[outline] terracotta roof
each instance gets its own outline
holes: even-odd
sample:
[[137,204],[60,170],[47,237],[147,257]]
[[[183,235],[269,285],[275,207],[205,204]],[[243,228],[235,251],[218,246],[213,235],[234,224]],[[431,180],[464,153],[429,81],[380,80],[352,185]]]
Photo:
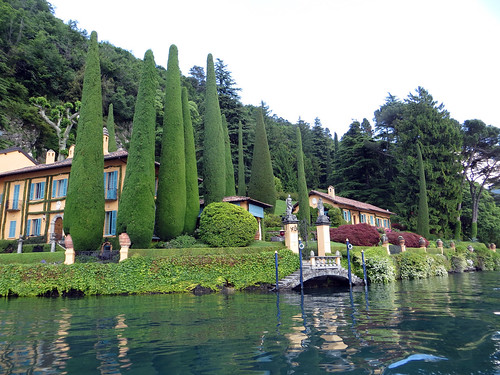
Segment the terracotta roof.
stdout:
[[393,215],[396,214],[388,210],[366,203],[351,199],[338,196],[333,197],[326,193],[318,192],[320,191],[311,190],[308,195],[317,195],[328,201],[341,205],[348,206],[361,210],[366,211],[378,212]]
[[39,164],[36,160],[22,149],[19,147],[11,147],[6,149],[0,150],[0,154],[7,154],[7,153],[16,151],[21,153],[25,156],[31,161],[35,164]]
[[[10,171],[7,171],[0,173],[0,177],[24,173],[39,171],[54,169],[64,167],[71,166],[72,162],[72,158],[69,158],[62,161],[58,161],[50,164],[39,164]],[[124,150],[120,150],[104,155],[104,160],[109,160],[122,158],[128,156],[128,152]]]
[[[265,208],[272,207],[272,205],[262,202],[259,201],[249,197],[241,196],[229,196],[223,198],[223,202],[228,202],[230,203],[235,202],[248,201],[257,205],[261,206]],[[204,199],[200,199],[200,204],[204,206]]]

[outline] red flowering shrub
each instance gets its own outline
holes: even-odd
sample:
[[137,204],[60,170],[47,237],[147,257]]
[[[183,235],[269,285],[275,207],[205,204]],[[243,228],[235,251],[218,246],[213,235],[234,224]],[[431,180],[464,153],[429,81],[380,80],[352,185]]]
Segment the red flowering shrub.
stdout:
[[[405,246],[407,247],[418,248],[420,247],[419,240],[421,236],[415,233],[409,232],[388,232],[386,234],[390,243],[395,245],[399,245],[399,238],[397,237],[402,236],[405,240]],[[425,242],[425,246],[428,247],[429,243],[429,241],[428,240],[424,238]]]
[[380,235],[375,227],[365,223],[349,225],[342,225],[337,228],[330,228],[330,234],[331,240],[336,242],[345,243],[347,237],[352,245],[357,246],[374,246],[378,244],[380,240]]

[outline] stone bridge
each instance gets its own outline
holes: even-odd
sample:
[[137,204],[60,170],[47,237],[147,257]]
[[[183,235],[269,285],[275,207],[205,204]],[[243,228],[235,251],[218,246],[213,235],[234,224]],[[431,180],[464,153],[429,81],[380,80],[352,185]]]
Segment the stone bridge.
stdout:
[[[315,265],[310,262],[304,261],[303,264],[303,282],[304,282],[318,278],[332,277],[333,278],[340,278],[348,285],[349,281],[348,276],[348,270],[338,265]],[[293,289],[299,287],[300,289],[300,269],[280,280],[278,283],[279,289]],[[352,285],[364,285],[364,280],[358,277],[351,272]]]

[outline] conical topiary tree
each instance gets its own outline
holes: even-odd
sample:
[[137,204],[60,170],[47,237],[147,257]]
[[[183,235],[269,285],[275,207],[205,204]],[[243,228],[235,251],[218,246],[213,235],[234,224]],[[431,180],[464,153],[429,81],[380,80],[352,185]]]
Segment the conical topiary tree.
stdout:
[[186,209],[186,180],[184,138],[184,128],[182,112],[180,73],[177,47],[173,44],[170,48],[166,76],[166,87],[162,143],[158,184],[156,218],[156,234],[163,240],[168,240],[179,236],[184,230],[184,224]]
[[255,138],[250,179],[248,186],[248,195],[253,198],[262,202],[267,203],[274,206],[268,210],[273,213],[276,198],[275,183],[274,178],[266,132],[261,108],[257,109],[256,119]]
[[185,151],[186,186],[186,209],[184,227],[184,232],[187,234],[192,234],[195,230],[200,208],[198,183],[197,162],[196,157],[194,135],[189,106],[187,88],[182,88],[182,102],[184,129]]
[[234,167],[232,161],[230,141],[227,122],[225,115],[222,115],[222,123],[224,135],[225,147],[225,169],[226,181],[225,196],[236,196],[234,173]]
[[300,129],[298,126],[296,129],[296,136],[297,150],[296,148],[297,156],[297,163],[298,185],[298,200],[299,206],[298,219],[301,221],[305,221],[309,226],[310,222],[310,209],[309,202],[308,193],[305,174],[304,161],[304,156],[302,146],[302,141]]
[[108,147],[108,151],[111,152],[117,151],[117,147],[115,131],[114,117],[113,110],[113,105],[111,102],[109,105],[108,112],[108,116],[106,124],[106,127],[108,131],[109,136]]
[[243,148],[242,124],[239,121],[238,136],[238,196],[246,196],[246,192],[245,171]]
[[417,155],[419,171],[419,200],[417,222],[417,233],[426,238],[428,238],[430,233],[429,218],[429,211],[427,197],[427,190],[426,183],[425,174],[421,149],[420,145],[417,142]]
[[133,248],[149,248],[153,234],[155,219],[155,136],[156,110],[154,104],[157,85],[157,75],[153,52],[149,49],[145,54],[140,83],[135,108],[133,123],[133,130],[130,142],[126,173],[117,216],[117,233],[128,233]]
[[80,114],[77,131],[75,150],[70,174],[64,214],[64,230],[66,234],[70,234],[73,240],[75,250],[94,250],[98,249],[102,239],[105,213],[104,208],[105,203],[103,177],[104,166],[103,149],[103,126],[101,79],[97,34],[94,30],[91,34],[85,69]]
[[204,128],[203,173],[204,197],[205,206],[214,202],[221,202],[225,194],[226,181],[225,178],[225,146],[222,128],[222,122],[217,90],[213,58],[210,53],[207,58],[207,72],[205,102]]

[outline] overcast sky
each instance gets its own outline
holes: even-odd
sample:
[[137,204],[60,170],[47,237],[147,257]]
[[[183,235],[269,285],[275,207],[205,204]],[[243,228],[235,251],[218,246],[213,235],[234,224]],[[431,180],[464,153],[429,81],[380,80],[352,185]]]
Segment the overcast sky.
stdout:
[[178,45],[181,72],[187,76],[191,67],[198,64],[206,70],[207,53],[223,60],[241,92],[241,99],[244,104],[258,105],[265,101],[273,113],[294,123],[300,118],[312,124],[317,116],[323,125],[340,136],[346,132],[352,120],[367,118],[373,125],[373,113],[384,103],[388,93],[404,99],[419,86],[423,86],[459,121],[476,118],[500,128],[500,1],[493,0],[214,0],[48,0],[55,7],[55,16],[65,21],[76,20],[80,29],[97,31],[99,39],[130,51],[140,59],[148,48],[153,50],[157,64],[166,67],[170,44]]

